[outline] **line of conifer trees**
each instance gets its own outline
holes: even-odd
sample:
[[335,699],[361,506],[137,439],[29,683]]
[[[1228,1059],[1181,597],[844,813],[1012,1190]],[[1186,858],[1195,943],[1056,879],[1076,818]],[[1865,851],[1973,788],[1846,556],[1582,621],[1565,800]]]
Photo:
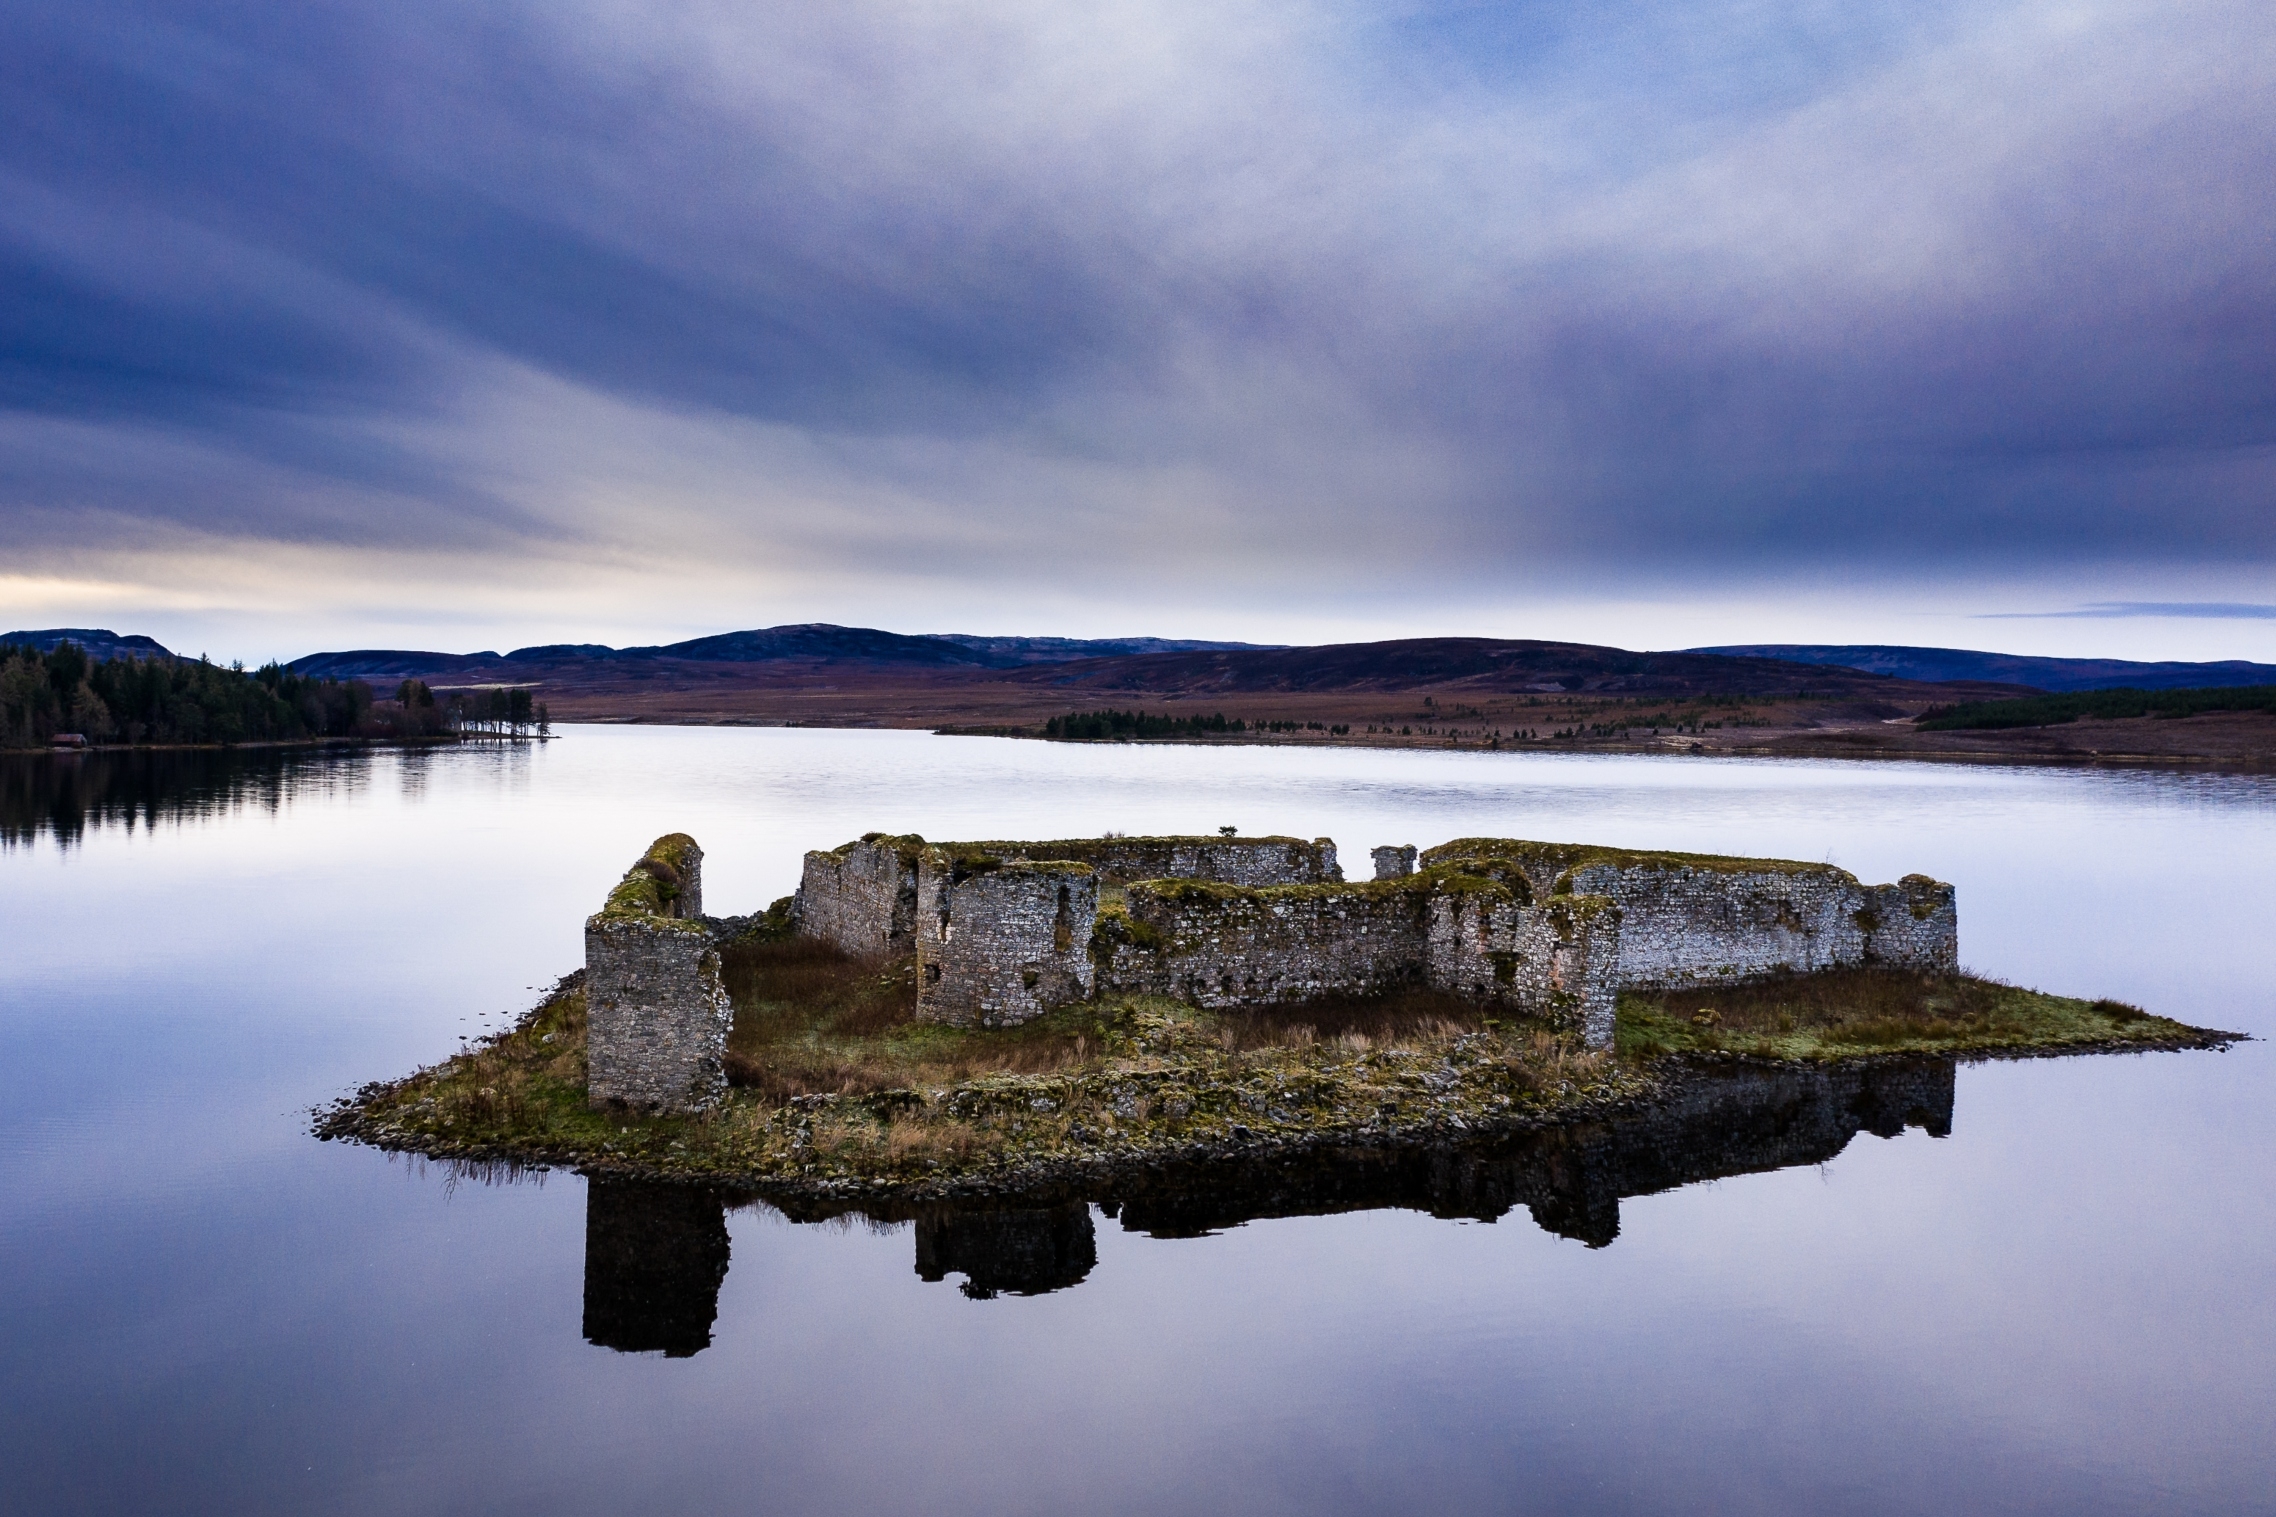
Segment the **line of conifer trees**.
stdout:
[[79,733],[90,743],[163,744],[239,743],[345,737],[413,739],[468,734],[520,736],[532,729],[550,731],[549,714],[526,688],[455,692],[443,702],[421,681],[403,680],[390,699],[378,699],[366,681],[303,677],[273,662],[249,673],[240,666],[158,657],[94,661],[79,646],[65,641],[48,652],[0,643],[0,748],[46,747],[59,734]]
[[1206,716],[1178,717],[1133,711],[1105,709],[1050,718],[1045,723],[1045,737],[1055,740],[1080,741],[1243,733],[1248,729],[1244,720],[1229,720],[1219,712]]

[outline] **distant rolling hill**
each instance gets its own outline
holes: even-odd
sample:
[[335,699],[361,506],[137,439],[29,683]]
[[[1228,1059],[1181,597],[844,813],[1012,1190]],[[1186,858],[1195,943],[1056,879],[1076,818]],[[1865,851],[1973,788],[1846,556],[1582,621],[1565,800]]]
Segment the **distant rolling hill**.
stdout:
[[1251,644],[1151,638],[1079,639],[958,634],[912,635],[826,624],[795,624],[712,635],[667,645],[618,648],[594,644],[539,645],[502,653],[455,654],[405,650],[357,650],[312,654],[291,662],[295,672],[339,678],[469,678],[508,681],[532,679],[538,670],[573,679],[579,667],[631,663],[770,664],[981,671],[1107,657],[1190,650],[1251,649]]
[[[1904,683],[1886,675],[1758,657],[1694,652],[1653,653],[1557,642],[1471,638],[1430,638],[1292,648],[1166,653],[1093,660],[1019,671],[1016,680],[1108,695],[1119,692],[1192,695],[1432,689],[1452,695],[1528,693],[1680,698],[1698,695],[1791,695],[1804,688],[1817,695],[1887,696]],[[1982,694],[2027,693],[2019,688],[1993,684]]]
[[2235,660],[2212,662],[2140,662],[2123,660],[2035,657],[1968,650],[1880,645],[1810,645],[1766,644],[1718,646],[1688,650],[1700,654],[1778,659],[1796,663],[1841,667],[1917,681],[1981,681],[2025,685],[2053,693],[2120,688],[2175,689],[2276,683],[2276,666]]
[[[370,649],[309,655],[289,665],[298,673],[345,678],[537,683],[556,691],[638,688],[649,697],[666,688],[856,680],[915,688],[941,682],[1062,690],[1069,701],[1440,689],[1449,696],[1526,693],[1664,698],[1716,695],[1888,696],[1907,683],[1889,675],[1765,658],[1689,652],[1655,653],[1559,642],[1478,638],[1427,638],[1301,647],[1145,639],[1094,640],[901,634],[874,629],[805,624],[719,634],[651,648],[568,644],[469,654]],[[2022,687],[1973,682],[1965,696],[2030,693]]]
[[177,656],[153,639],[142,635],[122,636],[108,629],[58,628],[38,630],[21,630],[0,634],[0,645],[28,646],[44,653],[67,641],[77,645],[97,660],[120,658],[173,658]]

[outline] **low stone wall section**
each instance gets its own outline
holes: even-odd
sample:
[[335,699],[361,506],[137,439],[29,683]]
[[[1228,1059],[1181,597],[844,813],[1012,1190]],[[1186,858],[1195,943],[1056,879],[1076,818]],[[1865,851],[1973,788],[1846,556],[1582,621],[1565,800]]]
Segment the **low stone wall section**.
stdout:
[[660,838],[626,874],[585,928],[588,1067],[588,1097],[595,1105],[617,1102],[657,1112],[693,1112],[709,1107],[725,1094],[724,1054],[732,1013],[712,932],[700,915],[701,850],[683,833]]
[[1426,987],[1525,1012],[1580,1030],[1592,1044],[1609,1044],[1617,989],[1620,913],[1608,899],[1567,897],[1536,906],[1522,880],[1507,884],[1441,874],[1363,884],[1250,890],[1167,880],[1130,886],[1123,911],[1103,917],[1095,948],[1101,990],[1169,996],[1220,1011]]
[[1253,888],[1165,879],[1134,884],[1127,891],[1123,915],[1107,924],[1099,940],[1100,987],[1118,992],[1170,996],[1213,1009],[1297,1002],[1323,996],[1377,994],[1424,983],[1428,902],[1412,889],[1374,884]]
[[1431,849],[1423,856],[1426,866],[1512,871],[1523,876],[1538,899],[1599,894],[1621,906],[1620,984],[1626,988],[1679,989],[1878,964],[1948,970],[1957,964],[1956,907],[1952,887],[1916,874],[1893,886],[1864,887],[1850,872],[1829,864],[1629,850],[1499,839],[1462,839]]
[[982,855],[1004,859],[1065,860],[1092,864],[1104,884],[1117,885],[1152,879],[1188,879],[1255,887],[1340,882],[1342,876],[1333,839],[1321,838],[1308,841],[1291,837],[1162,836],[1021,841],[1001,840],[939,844],[940,849],[957,856]]

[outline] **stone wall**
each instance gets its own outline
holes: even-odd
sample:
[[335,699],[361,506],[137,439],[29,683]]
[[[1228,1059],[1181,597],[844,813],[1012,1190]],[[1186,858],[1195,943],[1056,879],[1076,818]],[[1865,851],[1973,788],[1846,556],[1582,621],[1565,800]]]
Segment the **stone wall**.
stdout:
[[1947,972],[1957,970],[1956,893],[1952,885],[1913,873],[1893,885],[1867,887],[1867,905],[1860,919],[1865,929],[1865,954],[1869,962]]
[[1624,924],[1623,912],[1603,896],[1561,896],[1533,905],[1516,892],[1478,888],[1466,879],[1459,890],[1440,885],[1431,895],[1425,977],[1431,988],[1488,1004],[1503,1005],[1581,1030],[1589,1047],[1609,1047],[1613,1038]]
[[[1619,989],[1696,987],[1875,963],[1950,970],[1957,964],[1953,889],[1922,876],[1871,888],[1833,865],[1494,839],[1460,839],[1420,855],[1406,845],[1374,849],[1375,882],[1343,884],[1330,839],[1166,837],[926,844],[917,837],[871,834],[855,844],[808,855],[797,907],[798,930],[859,954],[915,952],[920,960],[919,1016],[962,1025],[1011,1025],[1104,989],[1172,996],[1219,1010],[1425,986],[1551,1018],[1607,1044]],[[1098,918],[1099,887],[1124,887],[1127,901]]]
[[1023,841],[987,841],[938,845],[953,855],[980,854],[1003,858],[1079,861],[1093,865],[1104,884],[1115,885],[1154,879],[1190,879],[1254,887],[1341,882],[1342,876],[1333,839],[1321,838],[1307,841],[1291,837],[1164,836]]
[[658,1112],[690,1112],[709,1107],[725,1093],[724,1052],[733,1012],[721,980],[720,960],[709,927],[699,918],[701,850],[685,834],[660,838],[612,891],[603,909],[586,921],[588,1097],[596,1105],[615,1101]]
[[1847,871],[1825,864],[1475,838],[1446,843],[1423,854],[1426,865],[1511,870],[1523,875],[1538,899],[1595,894],[1617,902],[1621,911],[1620,985],[1664,990],[1877,964],[1935,969],[1956,967],[1956,912],[1952,887],[1916,875],[1895,886],[1866,887]]
[[1098,875],[1089,865],[1063,861],[969,862],[929,848],[918,859],[916,887],[916,949],[919,966],[918,1017],[958,1025],[1001,1026],[1016,1024],[1091,995],[1095,977],[1088,950],[1098,911]]
[[1131,885],[1122,911],[1105,916],[1094,942],[1101,990],[1166,996],[1221,1010],[1428,988],[1532,1014],[1580,1030],[1592,1045],[1608,1045],[1612,1034],[1621,920],[1619,909],[1603,898],[1567,896],[1536,906],[1523,879],[1502,882],[1443,872],[1357,885],[1249,889],[1168,880]]
[[1295,1002],[1327,995],[1374,994],[1423,984],[1428,912],[1427,901],[1411,889],[1377,883],[1262,888],[1167,880],[1136,883],[1127,889],[1123,913],[1102,926],[1098,951],[1101,987],[1127,993],[1164,995],[1214,1009]]
[[1330,882],[1342,878],[1330,839],[1190,837],[1108,838],[1029,841],[999,840],[928,845],[921,837],[872,833],[833,850],[808,852],[794,909],[800,935],[826,940],[848,953],[863,956],[906,953],[915,950],[918,912],[918,862],[929,846],[971,868],[993,861],[1072,861],[1092,865],[1103,884],[1116,885],[1139,879],[1188,878],[1254,886]]
[[861,957],[905,953],[913,950],[916,914],[916,858],[925,846],[920,838],[871,834],[834,850],[807,852],[794,908],[799,934],[828,941],[847,953]]

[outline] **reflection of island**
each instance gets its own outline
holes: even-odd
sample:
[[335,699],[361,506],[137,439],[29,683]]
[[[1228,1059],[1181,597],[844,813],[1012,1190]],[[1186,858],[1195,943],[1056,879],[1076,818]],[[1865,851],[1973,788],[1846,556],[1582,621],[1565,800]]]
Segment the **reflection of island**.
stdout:
[[[1391,1208],[1490,1222],[1521,1206],[1547,1231],[1600,1248],[1617,1238],[1620,1200],[1706,1180],[1829,1161],[1860,1131],[1890,1138],[1915,1125],[1938,1137],[1950,1133],[1956,1081],[1953,1060],[1927,1059],[1817,1067],[1735,1066],[1688,1075],[1669,1098],[1633,1115],[1462,1145],[1348,1148],[1299,1156],[1228,1159],[1115,1174],[1089,1190],[990,1203],[827,1209],[800,1202],[786,1213],[801,1223],[847,1215],[914,1224],[916,1272],[928,1282],[963,1275],[962,1292],[973,1298],[1044,1293],[1081,1283],[1097,1263],[1092,1205],[1128,1230],[1160,1237],[1197,1236],[1257,1219]],[[729,1247],[723,1214],[730,1204],[765,1204],[710,1189],[595,1177],[589,1184],[584,1335],[603,1347],[686,1356],[708,1346]]]
[[1705,1180],[1821,1162],[1838,1155],[1859,1130],[1890,1138],[1912,1125],[1942,1137],[1950,1131],[1955,1079],[1954,1061],[1935,1058],[1882,1064],[1811,1067],[1738,1066],[1686,1078],[1665,1102],[1616,1120],[1569,1125],[1468,1147],[1349,1150],[1303,1165],[1220,1161],[1186,1175],[1167,1170],[1120,1185],[1110,1209],[1125,1229],[1160,1236],[1192,1236],[1262,1218],[1394,1207],[1424,1210],[1435,1216],[1492,1221],[1522,1205],[1543,1229],[1599,1248],[1619,1234],[1619,1201]]

